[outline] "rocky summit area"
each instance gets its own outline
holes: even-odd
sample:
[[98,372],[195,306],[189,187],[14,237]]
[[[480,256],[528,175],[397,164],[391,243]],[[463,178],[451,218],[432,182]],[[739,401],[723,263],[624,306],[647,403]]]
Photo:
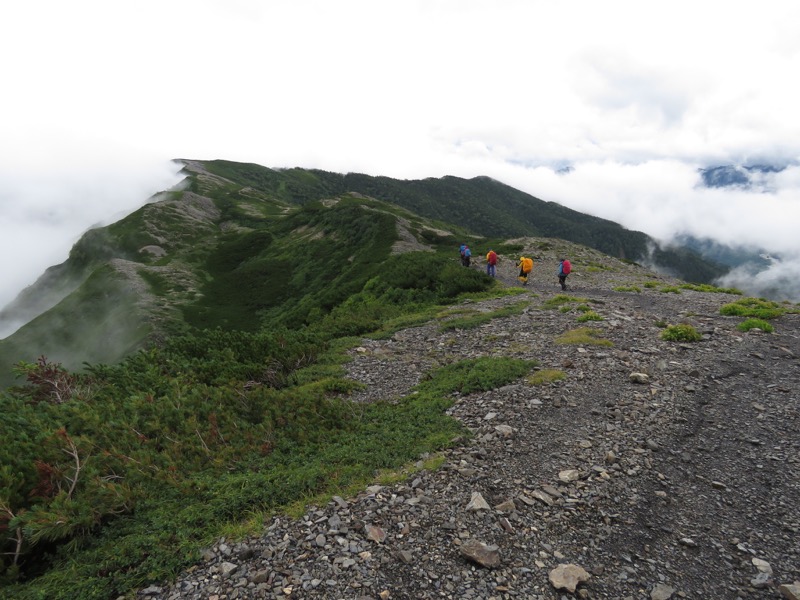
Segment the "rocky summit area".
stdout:
[[[603,320],[577,323],[580,312],[550,307],[547,302],[562,293],[555,279],[558,249],[537,254],[533,276],[522,294],[460,305],[463,310],[482,314],[525,301],[518,315],[494,318],[475,328],[443,329],[444,319],[400,331],[385,340],[364,339],[347,366],[349,376],[367,385],[350,399],[357,403],[405,397],[431,368],[469,357],[509,356],[539,361],[532,375],[490,392],[455,397],[450,413],[472,432],[440,457],[423,457],[393,484],[371,485],[353,497],[335,497],[323,506],[308,506],[301,519],[276,515],[256,538],[220,541],[205,551],[203,561],[171,582],[140,589],[138,598],[227,600],[240,599],[507,599],[556,600],[575,598],[630,599],[800,599],[800,314],[787,314],[773,321],[775,333],[737,330],[742,317],[721,316],[719,308],[739,296],[674,288],[675,280],[593,254],[575,257],[567,295],[585,301]],[[691,323],[703,338],[691,344],[661,340],[663,324]],[[560,335],[581,327],[591,327],[598,343],[564,343]],[[511,258],[501,257],[499,278],[519,288]]]

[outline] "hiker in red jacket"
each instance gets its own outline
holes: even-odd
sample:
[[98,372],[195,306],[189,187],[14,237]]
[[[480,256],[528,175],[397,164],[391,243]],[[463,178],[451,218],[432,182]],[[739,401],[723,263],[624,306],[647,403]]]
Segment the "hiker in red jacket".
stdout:
[[569,260],[565,258],[561,258],[558,273],[557,273],[559,282],[563,291],[566,291],[567,287],[565,282],[567,277],[571,271],[571,264]]
[[498,258],[496,253],[490,249],[486,256],[487,265],[486,268],[487,275],[492,277],[496,277],[496,266]]

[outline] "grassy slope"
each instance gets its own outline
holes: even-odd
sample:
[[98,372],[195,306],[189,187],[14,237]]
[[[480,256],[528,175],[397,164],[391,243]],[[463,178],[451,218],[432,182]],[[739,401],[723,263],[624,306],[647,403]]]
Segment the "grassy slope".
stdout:
[[[458,225],[481,235],[495,237],[538,236],[560,238],[597,249],[612,256],[639,261],[645,258],[657,243],[644,233],[625,229],[617,223],[578,212],[553,202],[547,202],[486,177],[478,177],[468,180],[452,176],[409,181],[351,173],[345,175],[317,170],[290,169],[278,171],[252,164],[235,163],[228,161],[211,161],[206,164],[209,170],[219,175],[240,180],[287,202],[303,203],[352,191],[393,203],[424,217]],[[723,273],[726,269],[703,259],[700,255],[688,250],[660,249],[655,256],[658,264],[693,282],[709,282]]]
[[10,385],[14,380],[11,374],[11,365],[22,360],[31,362],[44,353],[48,359],[78,368],[85,362],[116,362],[141,344],[149,331],[145,321],[136,307],[137,296],[109,267],[96,269],[81,286],[51,309],[24,326],[13,335],[0,342],[0,354],[5,368],[0,376],[0,384]]
[[[31,362],[42,355],[71,369],[80,369],[84,362],[115,362],[150,339],[159,339],[191,327],[255,330],[275,322],[289,327],[315,321],[358,290],[379,271],[397,237],[396,218],[401,216],[421,230],[423,220],[397,207],[361,198],[345,197],[335,203],[308,202],[301,206],[287,204],[281,197],[253,187],[245,176],[241,183],[219,179],[208,180],[192,175],[187,192],[167,194],[160,202],[150,203],[113,225],[88,232],[73,248],[69,260],[59,267],[62,276],[41,281],[35,292],[42,297],[76,279],[84,282],[13,335],[0,342],[0,386],[14,384],[11,366],[21,360]],[[108,261],[121,258],[130,267],[127,281],[113,274]],[[164,255],[140,251],[148,245],[162,248]],[[136,302],[141,290],[146,290],[147,303]]]

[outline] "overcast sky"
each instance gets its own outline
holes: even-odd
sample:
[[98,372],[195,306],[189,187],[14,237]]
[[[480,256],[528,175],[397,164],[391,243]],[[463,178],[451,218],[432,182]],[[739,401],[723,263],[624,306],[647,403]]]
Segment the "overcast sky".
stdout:
[[[0,306],[37,278],[46,267],[63,261],[76,238],[91,225],[110,223],[177,181],[173,158],[230,159],[277,167],[305,167],[405,178],[487,175],[538,197],[616,221],[664,240],[681,231],[765,247],[788,257],[800,255],[800,4],[794,0],[613,1],[577,0],[139,0],[135,2],[28,0],[5,3],[0,12],[0,254]],[[789,167],[751,191],[701,188],[698,167],[768,162]]]

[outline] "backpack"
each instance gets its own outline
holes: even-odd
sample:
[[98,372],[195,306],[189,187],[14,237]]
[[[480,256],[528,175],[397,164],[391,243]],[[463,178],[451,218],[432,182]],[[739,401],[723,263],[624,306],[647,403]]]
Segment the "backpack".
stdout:
[[471,257],[471,250],[467,247],[466,249],[465,247],[464,256],[467,257]]
[[522,263],[522,270],[524,273],[528,273],[532,270],[533,264],[533,262],[531,258],[523,258]]
[[562,264],[562,272],[564,275],[568,275],[571,271],[571,264],[569,260],[564,260]]
[[497,255],[494,251],[490,251],[488,255],[487,256],[487,263],[490,265],[496,265],[497,261]]

